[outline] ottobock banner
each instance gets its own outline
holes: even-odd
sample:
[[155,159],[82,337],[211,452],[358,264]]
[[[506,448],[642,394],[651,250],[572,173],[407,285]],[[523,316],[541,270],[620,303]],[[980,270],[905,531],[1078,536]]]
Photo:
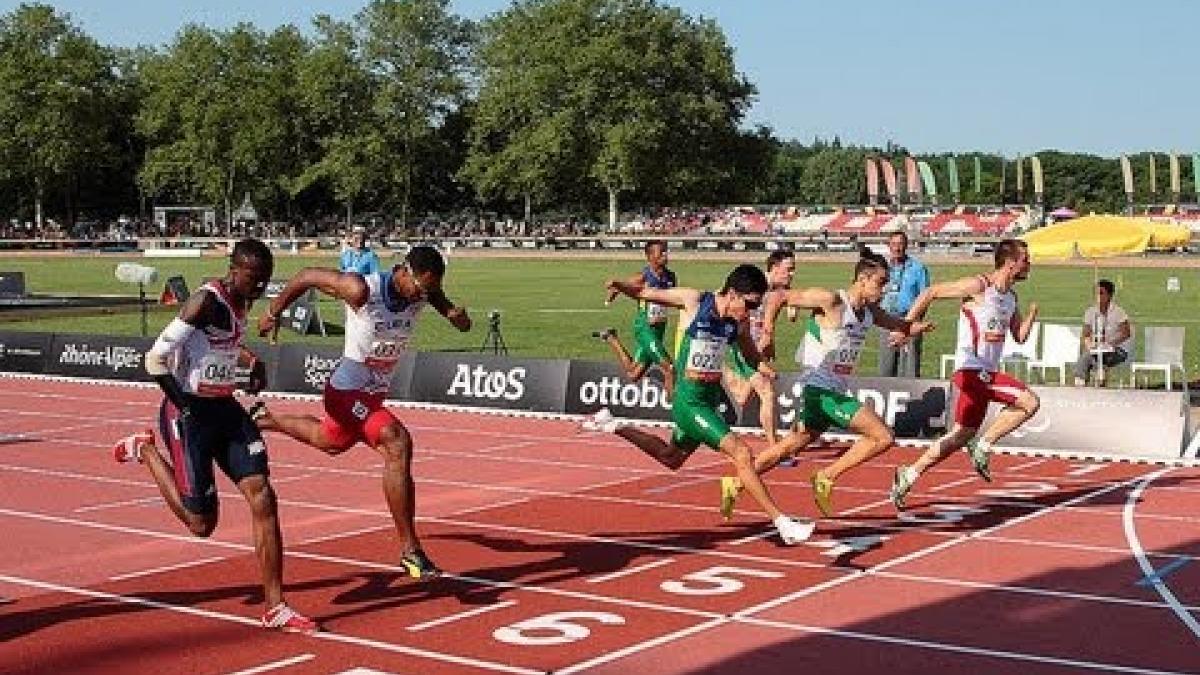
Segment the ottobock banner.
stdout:
[[45,367],[45,372],[58,375],[129,381],[150,381],[151,379],[144,366],[144,356],[155,340],[151,338],[113,337],[93,335],[54,334]]
[[[604,407],[609,408],[615,416],[626,418],[667,421],[671,419],[671,404],[662,385],[664,374],[657,368],[652,368],[641,380],[634,382],[628,380],[619,366],[613,362],[571,361],[563,412],[574,414],[591,414]],[[738,418],[736,408],[725,395],[718,408],[728,423],[735,424]]]
[[570,361],[514,358],[503,356],[466,353],[418,353],[411,372],[409,398],[416,401],[534,411],[562,412]]
[[[1038,413],[1021,427],[999,442],[999,446],[1036,448],[1118,455],[1176,458],[1180,457],[1186,433],[1187,410],[1185,396],[1180,392],[1164,392],[1139,390],[1050,387],[1035,386],[1031,389],[1040,397],[1041,405]],[[985,429],[1000,411],[1000,406],[993,404],[984,423]]]
[[[900,438],[928,438],[944,433],[947,419],[948,384],[942,381],[921,379],[864,377],[850,379],[850,394],[875,410]],[[777,399],[776,404],[777,425],[780,430],[789,428],[795,419],[802,400],[803,383],[799,373],[781,373],[776,382]],[[760,427],[758,399],[754,396],[741,412],[739,426]]]
[[0,371],[28,373],[40,373],[44,371],[48,353],[51,348],[52,335],[47,333],[0,332]]

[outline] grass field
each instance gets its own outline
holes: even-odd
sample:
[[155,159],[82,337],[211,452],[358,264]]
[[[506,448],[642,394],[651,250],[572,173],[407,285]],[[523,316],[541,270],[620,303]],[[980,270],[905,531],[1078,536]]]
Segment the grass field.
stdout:
[[[631,301],[622,301],[604,308],[602,284],[607,277],[635,274],[641,264],[631,260],[611,261],[552,258],[487,258],[453,257],[445,285],[452,300],[469,308],[476,324],[471,334],[459,334],[431,310],[417,331],[416,348],[423,350],[479,351],[487,330],[486,314],[494,308],[502,313],[502,333],[512,354],[545,357],[609,359],[608,349],[589,336],[596,327],[617,326],[627,338],[634,307]],[[29,292],[49,294],[137,294],[135,289],[114,279],[115,265],[131,259],[159,267],[160,279],[181,273],[194,290],[204,277],[223,275],[225,262],[218,258],[153,260],[83,255],[76,257],[0,257],[0,271],[24,271]],[[1118,284],[1117,300],[1134,319],[1140,353],[1143,327],[1150,325],[1177,325],[1187,327],[1186,366],[1192,376],[1198,371],[1200,326],[1192,309],[1200,305],[1200,269],[1118,268],[1101,265],[1100,274]],[[1092,302],[1093,270],[1089,267],[1034,266],[1030,279],[1018,288],[1023,306],[1036,300],[1044,322],[1079,323],[1084,307]],[[49,318],[0,323],[0,330],[18,330],[139,335],[140,321],[136,313],[115,315]],[[923,376],[938,376],[938,355],[949,352],[954,340],[957,307],[949,301],[935,305],[930,315],[939,328],[926,339]],[[672,264],[683,286],[718,288],[732,263],[689,261],[679,256]],[[798,269],[795,286],[845,287],[851,270],[848,263],[804,263]],[[283,341],[309,340],[340,345],[343,311],[337,303],[324,300],[320,311],[333,331],[327,338],[280,333]],[[285,278],[305,265],[334,265],[334,259],[299,258],[282,255],[277,260],[276,278]],[[785,371],[796,367],[792,360],[799,332],[785,323],[779,342],[780,365]],[[989,269],[982,258],[978,265],[930,265],[935,281]],[[872,340],[859,369],[864,375],[875,372],[876,351]],[[153,335],[170,319],[170,310],[164,308],[151,314],[150,330]],[[1179,292],[1166,292],[1167,277],[1179,277],[1182,287]],[[259,302],[252,314],[256,317],[266,302]],[[155,300],[162,287],[152,289]]]

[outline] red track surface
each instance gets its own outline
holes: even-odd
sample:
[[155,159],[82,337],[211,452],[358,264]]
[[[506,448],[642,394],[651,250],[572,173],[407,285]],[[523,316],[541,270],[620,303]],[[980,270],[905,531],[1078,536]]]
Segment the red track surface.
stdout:
[[[361,447],[335,460],[278,436],[268,439],[287,548],[286,589],[292,604],[320,620],[327,631],[313,637],[272,633],[257,627],[261,601],[246,508],[228,482],[222,482],[222,522],[212,539],[191,538],[162,505],[145,469],[111,462],[110,441],[150,422],[157,398],[152,390],[0,378],[0,532],[0,672],[397,673],[501,672],[674,673],[931,673],[1200,672],[1200,563],[1200,471],[997,456],[993,485],[977,480],[962,457],[923,478],[907,512],[898,517],[886,496],[892,467],[914,451],[902,448],[844,477],[834,497],[842,518],[822,521],[814,541],[791,549],[778,544],[749,499],[731,524],[716,514],[716,479],[725,465],[716,454],[700,453],[679,474],[670,474],[612,437],[579,433],[570,422],[413,410],[400,412],[416,438],[419,511],[426,549],[451,575],[429,584],[413,583],[396,568],[396,541],[381,495],[377,455]],[[814,516],[806,479],[834,450],[823,449],[767,477],[778,500],[794,514]],[[278,400],[277,409],[314,411],[315,403]],[[1147,581],[1137,556],[1144,550],[1144,569],[1164,570],[1160,582]]]

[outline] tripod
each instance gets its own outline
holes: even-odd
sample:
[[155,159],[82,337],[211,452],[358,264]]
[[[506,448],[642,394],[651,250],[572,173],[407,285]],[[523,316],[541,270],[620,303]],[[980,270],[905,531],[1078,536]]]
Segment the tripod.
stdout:
[[498,310],[494,310],[488,315],[489,330],[481,345],[480,352],[485,352],[490,350],[493,354],[503,354],[507,355],[507,346],[500,330],[500,314]]

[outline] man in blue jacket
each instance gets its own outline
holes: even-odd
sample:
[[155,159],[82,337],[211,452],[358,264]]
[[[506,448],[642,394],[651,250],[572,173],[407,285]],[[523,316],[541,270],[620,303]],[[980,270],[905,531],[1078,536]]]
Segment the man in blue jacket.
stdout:
[[[907,254],[908,236],[903,230],[890,234],[888,241],[889,280],[881,305],[888,314],[898,318],[904,317],[916,299],[930,284],[930,277],[925,265]],[[896,334],[884,332],[881,337],[879,353],[879,375],[885,377],[919,377],[921,369],[922,335],[915,336],[903,346],[896,347]]]

